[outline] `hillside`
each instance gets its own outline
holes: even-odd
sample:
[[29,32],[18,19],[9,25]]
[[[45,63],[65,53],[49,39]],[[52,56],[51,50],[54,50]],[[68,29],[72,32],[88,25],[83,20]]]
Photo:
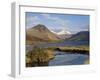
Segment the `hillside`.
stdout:
[[39,42],[45,42],[52,41],[59,40],[58,36],[50,31],[46,26],[39,24],[35,26],[26,30],[26,44],[29,44]]
[[73,36],[68,39],[65,40],[76,41],[89,41],[89,31],[80,31],[82,32],[78,32],[78,33],[73,35]]

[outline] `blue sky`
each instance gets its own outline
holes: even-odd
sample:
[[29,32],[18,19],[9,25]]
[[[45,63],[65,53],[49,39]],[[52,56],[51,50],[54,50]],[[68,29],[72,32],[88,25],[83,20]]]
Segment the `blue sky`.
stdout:
[[46,26],[48,29],[56,31],[57,30],[67,30],[73,33],[79,32],[82,31],[87,31],[89,28],[89,15],[82,15],[68,14],[60,14],[46,13],[38,13],[30,12],[26,12],[25,17],[26,17],[25,20],[26,18],[25,22],[26,28],[30,28],[33,27],[38,24],[42,24]]

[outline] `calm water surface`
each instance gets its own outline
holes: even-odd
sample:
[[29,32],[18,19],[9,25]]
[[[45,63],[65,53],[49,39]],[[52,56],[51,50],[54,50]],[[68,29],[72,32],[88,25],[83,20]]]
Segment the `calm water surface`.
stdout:
[[54,51],[55,57],[55,58],[49,61],[49,66],[63,65],[77,65],[84,64],[84,63],[88,58],[89,60],[89,55],[80,54],[78,53],[79,54],[75,53],[77,54],[69,52],[64,52]]

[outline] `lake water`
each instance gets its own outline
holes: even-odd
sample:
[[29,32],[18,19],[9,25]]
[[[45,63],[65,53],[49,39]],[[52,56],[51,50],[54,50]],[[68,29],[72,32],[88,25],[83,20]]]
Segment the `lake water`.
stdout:
[[[62,42],[52,42],[36,45],[43,48],[52,47],[54,47],[59,46],[57,47],[66,46],[72,46],[85,45],[89,45],[89,42],[87,41],[66,41]],[[31,51],[34,46],[32,45],[26,45],[26,51]]]
[[87,60],[89,60],[89,55],[80,54],[78,53],[79,54],[75,53],[77,54],[69,52],[64,52],[54,51],[55,57],[55,58],[49,61],[49,66],[53,66],[64,65],[78,65],[85,64],[83,63]]
[[72,46],[85,45],[89,45],[89,42],[87,41],[64,41],[62,42],[51,42],[39,45],[39,47],[51,47],[54,46],[52,47],[57,46]]

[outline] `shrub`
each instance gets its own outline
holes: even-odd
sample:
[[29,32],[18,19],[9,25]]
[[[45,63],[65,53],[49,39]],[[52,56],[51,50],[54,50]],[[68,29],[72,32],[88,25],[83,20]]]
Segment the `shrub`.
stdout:
[[48,62],[52,57],[53,59],[53,55],[52,52],[51,52],[48,50],[43,48],[35,47],[34,47],[32,51],[27,54],[28,57],[30,57],[32,62],[39,62],[37,63],[44,62]]

